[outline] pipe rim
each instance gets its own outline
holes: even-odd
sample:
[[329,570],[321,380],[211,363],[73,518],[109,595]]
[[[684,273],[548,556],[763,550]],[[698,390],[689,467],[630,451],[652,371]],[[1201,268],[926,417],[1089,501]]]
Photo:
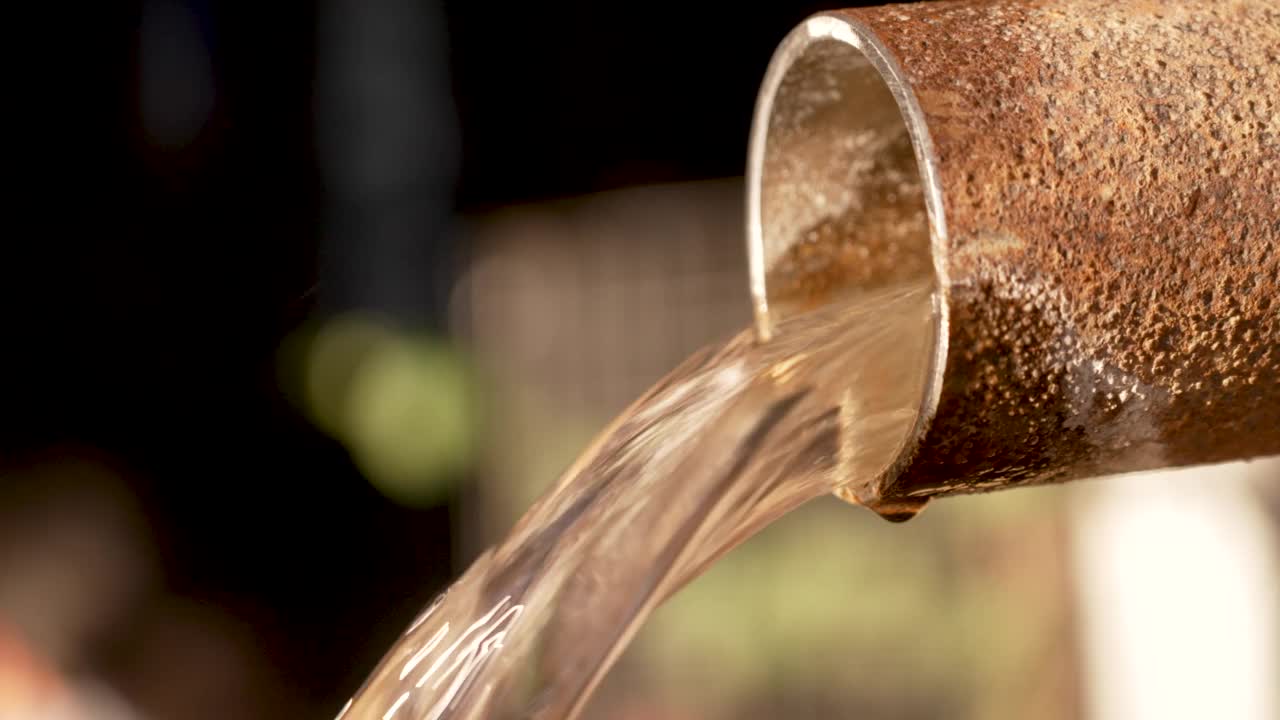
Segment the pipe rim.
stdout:
[[757,339],[765,343],[772,337],[776,320],[767,285],[768,251],[763,209],[766,149],[779,88],[796,63],[820,43],[835,41],[860,52],[892,96],[911,143],[923,192],[933,270],[933,351],[930,358],[916,420],[886,478],[878,485],[882,492],[907,465],[921,443],[939,404],[948,349],[950,280],[947,270],[948,237],[938,159],[923,110],[903,69],[885,43],[866,25],[842,13],[830,12],[813,15],[792,30],[779,45],[769,63],[756,101],[749,141],[746,190],[746,235],[750,291]]

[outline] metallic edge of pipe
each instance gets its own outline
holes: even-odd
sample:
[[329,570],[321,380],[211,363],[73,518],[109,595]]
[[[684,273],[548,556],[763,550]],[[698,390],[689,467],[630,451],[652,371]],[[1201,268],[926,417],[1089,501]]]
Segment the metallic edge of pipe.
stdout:
[[940,399],[949,343],[949,311],[947,299],[950,283],[946,260],[948,250],[946,218],[938,172],[938,162],[928,127],[918,101],[897,61],[871,30],[856,20],[827,11],[808,18],[786,36],[771,58],[757,98],[750,135],[746,180],[746,234],[750,291],[757,337],[762,342],[770,341],[773,331],[766,278],[767,273],[762,208],[762,184],[765,148],[778,87],[792,66],[812,44],[826,40],[841,42],[861,52],[881,78],[892,95],[910,138],[922,184],[929,229],[930,253],[935,277],[933,351],[916,420],[906,439],[899,463],[903,463],[913,455],[931,423]]

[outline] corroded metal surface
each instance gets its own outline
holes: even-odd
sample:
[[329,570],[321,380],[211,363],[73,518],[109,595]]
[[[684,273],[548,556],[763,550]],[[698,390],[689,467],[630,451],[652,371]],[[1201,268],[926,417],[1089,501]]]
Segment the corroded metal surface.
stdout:
[[949,315],[948,347],[938,408],[913,456],[866,498],[871,504],[1124,472],[1280,454],[1280,5],[1271,0],[997,1],[905,5],[834,13],[880,41],[900,66],[927,124],[938,175],[946,234],[938,262]]

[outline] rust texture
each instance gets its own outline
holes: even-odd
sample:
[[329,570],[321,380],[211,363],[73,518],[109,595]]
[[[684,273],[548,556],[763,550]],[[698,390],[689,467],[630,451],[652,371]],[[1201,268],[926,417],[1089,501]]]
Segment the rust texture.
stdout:
[[1073,0],[996,2],[945,2],[840,11],[872,29],[897,57],[924,112],[938,158],[948,233],[950,343],[939,410],[915,455],[879,492],[882,503],[1140,470],[1280,454],[1280,5],[1273,0]]

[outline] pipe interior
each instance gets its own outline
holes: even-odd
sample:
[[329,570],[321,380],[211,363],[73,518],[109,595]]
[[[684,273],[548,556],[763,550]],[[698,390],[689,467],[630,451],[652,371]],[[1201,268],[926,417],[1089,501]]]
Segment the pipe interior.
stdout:
[[881,287],[891,283],[934,280],[930,232],[922,178],[907,123],[882,74],[859,48],[842,38],[822,34],[822,23],[816,29],[802,25],[808,36],[789,39],[773,62],[782,70],[771,98],[761,97],[768,125],[752,171],[758,171],[758,219],[767,307],[773,320],[797,307],[828,301],[832,295],[854,288]]
[[839,300],[856,302],[857,290],[923,285],[933,292],[920,296],[935,320],[912,347],[920,348],[918,382],[919,403],[912,428],[905,430],[898,457],[884,477],[861,490],[847,489],[841,495],[872,507],[915,452],[937,407],[946,355],[948,311],[941,289],[946,286],[939,256],[945,247],[945,226],[928,132],[915,100],[883,46],[864,28],[837,16],[813,17],[787,37],[773,58],[758,100],[748,166],[748,246],[751,265],[751,287],[759,337],[767,342],[777,322],[788,315]]

